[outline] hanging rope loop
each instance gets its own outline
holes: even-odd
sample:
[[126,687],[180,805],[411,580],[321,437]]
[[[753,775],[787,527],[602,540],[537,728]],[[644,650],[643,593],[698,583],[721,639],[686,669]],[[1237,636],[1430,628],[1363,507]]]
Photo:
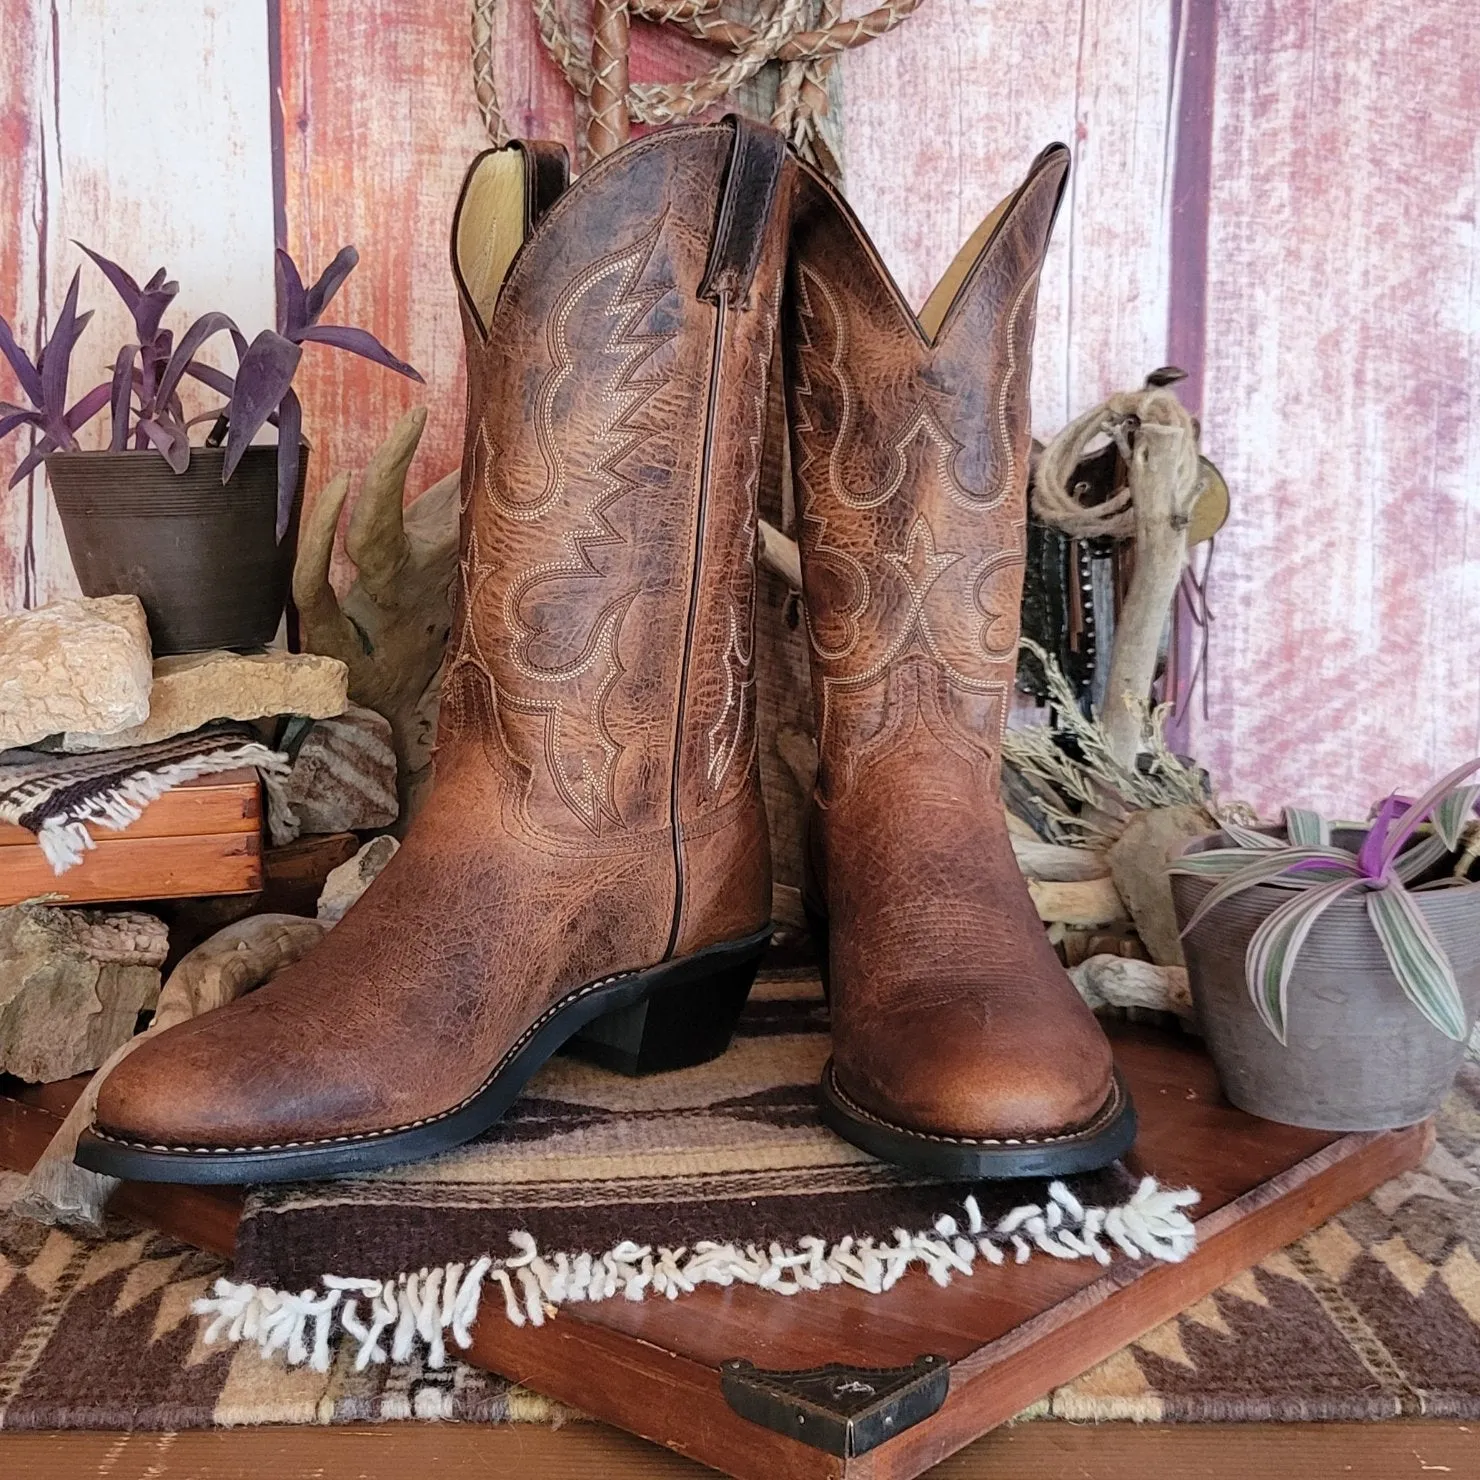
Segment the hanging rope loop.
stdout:
[[[821,0],[820,12],[812,0],[769,0],[753,26],[729,20],[718,14],[718,0],[596,0],[591,56],[584,55],[560,11],[559,0],[532,0],[538,35],[592,121],[590,139],[594,154],[606,153],[625,138],[627,121],[653,126],[681,121],[705,110],[755,76],[769,62],[781,63],[782,74],[772,121],[807,158],[816,158],[816,120],[827,110],[827,77],[839,54],[892,31],[919,7],[921,0],[889,0],[857,18],[843,19],[841,0]],[[626,78],[625,51],[626,22],[630,17],[672,25],[729,53],[700,77],[676,83],[632,83]],[[471,31],[475,94],[490,138],[502,145],[510,136],[499,103],[493,60],[494,10],[501,0],[472,0]]]

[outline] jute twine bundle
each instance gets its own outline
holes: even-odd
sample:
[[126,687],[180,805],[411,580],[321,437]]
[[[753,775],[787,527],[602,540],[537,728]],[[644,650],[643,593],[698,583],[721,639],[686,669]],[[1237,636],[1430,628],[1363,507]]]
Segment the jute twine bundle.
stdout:
[[[841,0],[821,0],[820,25],[812,27],[809,0],[770,0],[753,26],[729,20],[718,14],[718,0],[594,0],[590,59],[581,53],[554,0],[533,0],[538,32],[547,51],[589,113],[588,144],[597,158],[626,141],[629,122],[664,125],[694,116],[746,83],[771,61],[783,67],[771,125],[785,133],[804,157],[814,158],[817,143],[816,118],[827,109],[827,76],[839,54],[893,30],[917,9],[922,0],[889,0],[861,17],[843,19]],[[728,52],[704,76],[677,83],[631,83],[628,77],[628,27],[631,17],[671,24]],[[471,22],[475,90],[489,136],[499,144],[510,137],[499,103],[492,53],[496,0],[473,0]]]

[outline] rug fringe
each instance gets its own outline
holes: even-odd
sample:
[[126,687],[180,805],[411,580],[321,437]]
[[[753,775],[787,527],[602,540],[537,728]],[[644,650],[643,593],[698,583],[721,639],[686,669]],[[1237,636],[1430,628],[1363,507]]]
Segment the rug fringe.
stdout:
[[1148,1175],[1125,1203],[1108,1208],[1083,1206],[1063,1182],[1050,1183],[1046,1203],[1017,1206],[988,1230],[975,1197],[966,1197],[960,1216],[942,1216],[928,1233],[894,1230],[893,1243],[849,1236],[830,1247],[820,1238],[803,1238],[796,1249],[699,1241],[693,1248],[656,1248],[625,1241],[602,1255],[541,1254],[532,1235],[520,1230],[509,1235],[516,1252],[500,1261],[486,1255],[470,1264],[456,1263],[381,1280],[324,1276],[321,1291],[288,1292],[219,1278],[212,1295],[193,1302],[194,1313],[210,1319],[203,1342],[257,1342],[264,1357],[281,1351],[288,1363],[328,1371],[332,1338],[342,1334],[357,1342],[356,1371],[372,1363],[405,1362],[421,1347],[428,1367],[443,1367],[450,1342],[466,1350],[486,1285],[498,1286],[507,1319],[516,1326],[541,1325],[564,1304],[622,1298],[638,1302],[651,1295],[674,1299],[702,1284],[750,1284],[784,1296],[844,1283],[871,1293],[884,1293],[917,1264],[940,1286],[973,1272],[978,1257],[993,1265],[1026,1262],[1036,1250],[1060,1259],[1092,1258],[1108,1266],[1113,1245],[1130,1258],[1180,1262],[1195,1248],[1195,1228],[1185,1211],[1200,1199],[1194,1189],[1166,1189]]
[[136,770],[65,817],[45,819],[37,834],[37,841],[57,876],[81,862],[85,852],[97,846],[86,825],[90,822],[118,831],[136,821],[151,802],[185,781],[245,766],[253,766],[266,776],[285,775],[290,768],[285,756],[257,742],[244,742],[186,758],[157,769]]

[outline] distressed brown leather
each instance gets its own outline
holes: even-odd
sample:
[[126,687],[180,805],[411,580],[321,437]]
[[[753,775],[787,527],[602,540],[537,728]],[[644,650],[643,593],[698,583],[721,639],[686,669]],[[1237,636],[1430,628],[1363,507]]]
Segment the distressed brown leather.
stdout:
[[[588,983],[762,930],[770,913],[769,854],[758,779],[753,672],[756,506],[767,376],[782,288],[785,222],[778,178],[757,189],[755,159],[779,158],[779,140],[727,122],[652,134],[600,162],[555,200],[564,173],[545,151],[534,153],[526,208],[533,230],[509,271],[486,331],[464,291],[469,381],[459,609],[443,690],[435,787],[397,856],[318,949],[251,997],[169,1031],[128,1058],[102,1086],[96,1120],[107,1135],[160,1146],[270,1146],[382,1131],[439,1115],[474,1093],[511,1044],[550,1006]],[[728,271],[702,295],[716,252]]]
[[847,206],[810,170],[797,186],[787,318],[788,394],[820,764],[809,837],[815,902],[827,914],[835,1085],[866,1114],[929,1136],[970,1139],[1048,1135],[1091,1121],[1113,1092],[1109,1044],[1051,950],[1009,846],[999,794],[1000,742],[1014,677],[1025,538],[1029,370],[1038,277],[1068,166],[1062,146],[1044,152],[964,277],[933,338],[922,329]]

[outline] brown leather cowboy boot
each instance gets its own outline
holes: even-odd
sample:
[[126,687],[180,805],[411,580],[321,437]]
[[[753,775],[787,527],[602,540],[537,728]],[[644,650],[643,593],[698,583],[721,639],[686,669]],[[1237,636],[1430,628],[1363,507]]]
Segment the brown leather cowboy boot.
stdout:
[[453,254],[468,336],[470,407],[464,464],[460,611],[444,679],[435,787],[397,856],[317,950],[255,994],[148,1041],[107,1078],[79,1161],[114,1176],[182,1182],[255,1182],[356,1173],[429,1155],[477,1136],[499,1118],[537,1067],[584,1027],[588,1055],[631,1072],[695,1064],[725,1048],[769,934],[769,853],[758,779],[752,658],[756,500],[767,375],[784,270],[783,143],[773,132],[733,121],[654,133],[599,162],[563,193],[564,157],[520,144],[481,156],[467,175],[454,227]]
[[788,392],[820,762],[810,833],[811,906],[826,918],[834,1054],[821,1083],[825,1119],[837,1133],[878,1157],[953,1178],[1057,1175],[1107,1164],[1130,1146],[1136,1122],[1104,1035],[1051,950],[1012,854],[999,797],[1000,742],[1015,672],[1025,535],[1029,372],[1037,280],[1068,167],[1068,151],[1057,145],[1039,157],[1022,188],[971,239],[917,320],[845,202],[815,172],[801,171],[794,216],[788,320]]

